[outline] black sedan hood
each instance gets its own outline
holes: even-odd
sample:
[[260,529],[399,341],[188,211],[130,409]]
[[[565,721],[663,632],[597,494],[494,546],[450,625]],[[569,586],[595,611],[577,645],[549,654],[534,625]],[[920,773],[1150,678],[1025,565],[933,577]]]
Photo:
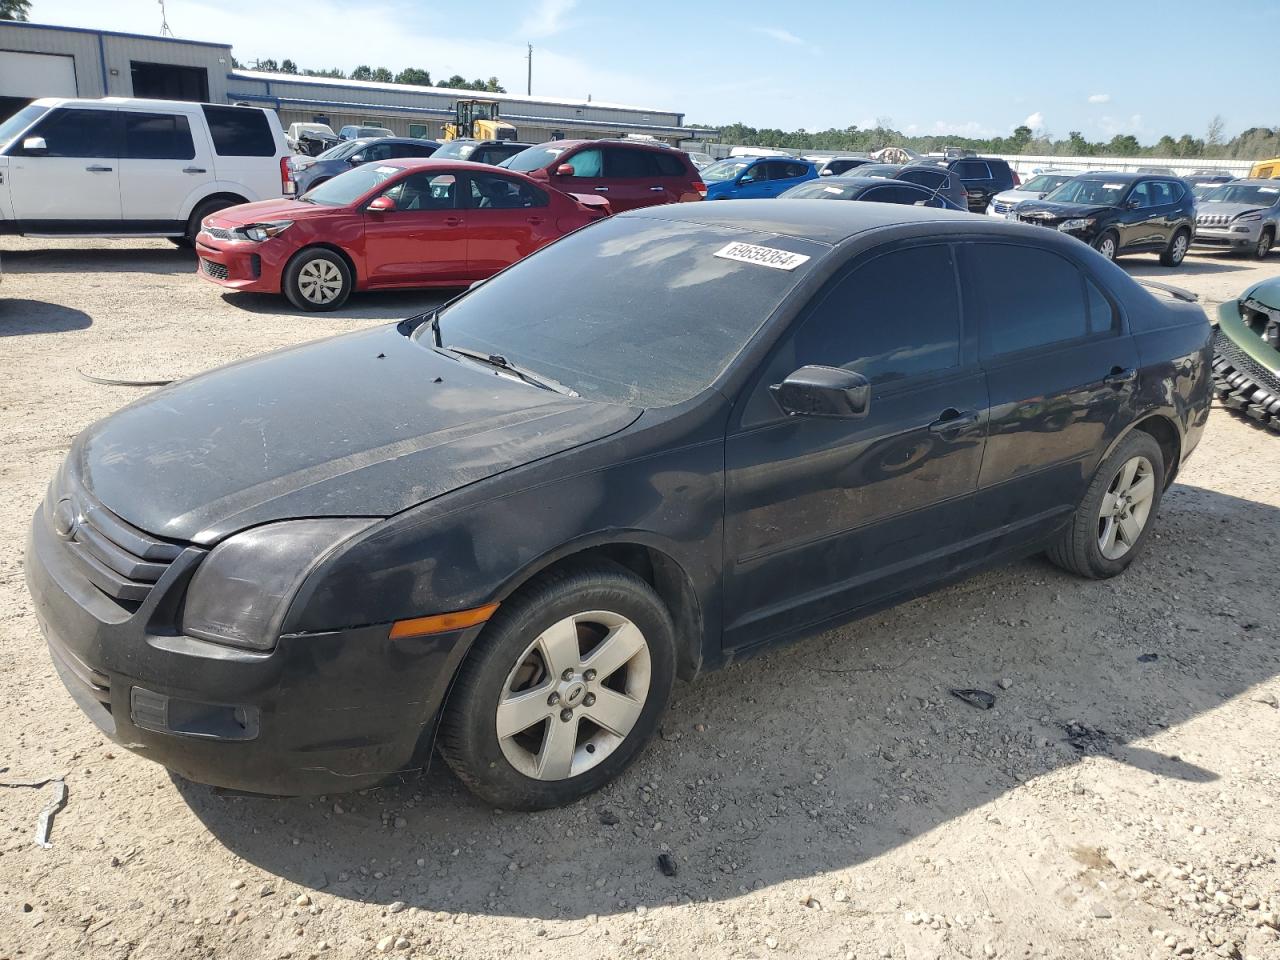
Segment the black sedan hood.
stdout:
[[1106,205],[1053,202],[1042,200],[1027,200],[1017,206],[1017,213],[1020,219],[1035,215],[1042,216],[1047,215],[1052,218],[1081,218],[1099,215],[1113,211],[1114,208]]
[[519,382],[436,352],[403,336],[392,325],[261,356],[166,387],[88,428],[72,446],[71,465],[89,491],[114,513],[143,530],[171,539],[209,544],[248,526],[287,518],[337,516],[388,516],[476,481],[614,433],[638,419],[638,410],[568,397]]

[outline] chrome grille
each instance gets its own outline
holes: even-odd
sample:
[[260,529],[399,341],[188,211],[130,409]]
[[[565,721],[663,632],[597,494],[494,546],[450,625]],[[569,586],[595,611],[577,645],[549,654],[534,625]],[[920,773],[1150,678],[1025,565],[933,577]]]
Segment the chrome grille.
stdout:
[[222,240],[229,240],[234,239],[233,233],[230,229],[215,227],[207,225],[202,225],[202,230],[211,237]]
[[183,549],[180,545],[155,538],[125,522],[96,501],[87,491],[77,487],[64,495],[54,504],[51,518],[55,534],[62,540],[83,576],[103,593],[127,607],[135,607],[146,598],[156,583]]
[[201,257],[201,263],[203,271],[209,276],[219,280],[227,280],[229,275],[228,268],[224,265]]
[[1230,222],[1230,218],[1225,215],[1201,214],[1196,217],[1196,225],[1211,226],[1224,225]]
[[994,212],[998,214],[1006,214],[1013,209],[1014,204],[997,201],[993,203]]

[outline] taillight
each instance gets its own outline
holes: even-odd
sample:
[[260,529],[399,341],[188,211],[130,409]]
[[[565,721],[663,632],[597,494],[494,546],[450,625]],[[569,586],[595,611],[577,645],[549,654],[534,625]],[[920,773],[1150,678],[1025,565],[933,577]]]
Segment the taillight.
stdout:
[[694,180],[694,187],[700,196],[701,199],[705,199],[708,192],[706,185],[701,179]]
[[1019,175],[1016,171],[1012,171],[1013,185],[1016,186],[1020,186],[1022,182]]
[[280,158],[280,174],[282,195],[289,196],[296,194],[297,188],[296,182],[293,178],[293,173],[290,161],[290,157],[286,156]]

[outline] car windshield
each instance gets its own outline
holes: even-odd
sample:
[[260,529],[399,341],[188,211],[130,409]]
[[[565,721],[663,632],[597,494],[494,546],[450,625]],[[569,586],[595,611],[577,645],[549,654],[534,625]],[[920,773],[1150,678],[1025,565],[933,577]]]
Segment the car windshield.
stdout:
[[1042,174],[1034,177],[1016,189],[1020,191],[1042,193],[1047,193],[1073,178],[1073,174]]
[[0,124],[0,151],[6,147],[23,131],[47,111],[47,107],[29,104],[18,111]]
[[363,148],[370,141],[366,140],[351,140],[342,142],[331,147],[319,154],[315,159],[320,160],[344,159]]
[[[638,407],[660,407],[685,401],[709,386],[739,353],[783,299],[828,254],[830,246],[812,241],[702,224],[627,216],[609,219],[569,235],[482,284],[440,312],[438,324],[441,344],[501,357],[523,369],[558,381],[587,399]],[[426,347],[433,343],[429,325],[421,326],[414,336]]]
[[721,182],[735,179],[750,166],[750,161],[730,160],[721,160],[706,167],[700,171],[700,177],[705,182]]
[[333,177],[301,196],[299,200],[329,206],[345,206],[353,202],[391,177],[401,172],[401,168],[377,164],[366,164]]
[[1222,202],[1260,206],[1272,206],[1280,197],[1280,184],[1275,186],[1252,184],[1219,184],[1203,198],[1206,202]]
[[567,151],[568,147],[543,147],[539,146],[526,149],[505,161],[502,165],[510,169],[522,172],[528,172],[546,167]]
[[1093,178],[1077,178],[1068,181],[1049,194],[1045,199],[1054,202],[1116,206],[1130,185],[1128,182]]
[[783,192],[779,197],[789,199],[855,199],[860,186],[850,183],[840,183],[838,178],[833,177],[810,181],[797,185]]
[[443,143],[433,154],[434,159],[468,159],[477,148],[477,144],[473,142],[454,140]]

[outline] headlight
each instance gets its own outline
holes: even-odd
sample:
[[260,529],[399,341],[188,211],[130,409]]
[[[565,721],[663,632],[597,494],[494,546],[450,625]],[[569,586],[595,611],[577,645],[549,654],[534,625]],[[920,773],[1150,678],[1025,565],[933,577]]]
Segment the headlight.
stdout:
[[237,237],[255,242],[261,242],[278,235],[292,226],[292,221],[283,220],[252,224],[237,228],[233,231]]
[[1262,214],[1258,212],[1252,212],[1239,215],[1235,218],[1236,222],[1249,221],[1258,221],[1262,219]]
[[1095,222],[1095,218],[1078,218],[1065,221],[1059,225],[1058,229],[1065,232],[1070,231],[1084,230],[1093,226]]
[[182,631],[190,636],[263,652],[274,647],[290,602],[307,575],[340,544],[378,521],[367,519],[317,519],[286,521],[249,529],[222,542],[200,563],[189,585],[182,618]]

